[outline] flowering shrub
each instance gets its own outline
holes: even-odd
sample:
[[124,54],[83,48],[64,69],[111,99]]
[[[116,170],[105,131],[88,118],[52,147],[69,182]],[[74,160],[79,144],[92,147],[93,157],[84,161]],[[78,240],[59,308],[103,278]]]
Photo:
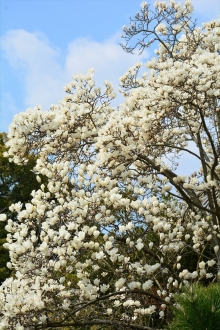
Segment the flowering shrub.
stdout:
[[[93,78],[93,69],[84,75],[73,76],[73,80],[64,88],[67,93],[63,101],[44,112],[38,106],[16,116],[10,127],[7,157],[18,165],[27,162],[26,154],[33,154],[38,158],[34,170],[38,182],[43,174],[49,182],[33,193],[31,202],[24,205],[18,203],[11,206],[10,210],[16,214],[17,221],[8,220],[6,227],[8,233],[6,246],[9,250],[11,262],[6,266],[16,272],[15,278],[9,278],[0,286],[1,329],[32,329],[76,327],[88,328],[94,325],[122,329],[151,329],[157,322],[162,324],[174,301],[173,294],[180,291],[183,283],[216,281],[220,275],[220,234],[219,230],[220,212],[220,165],[219,161],[220,117],[219,108],[220,88],[220,21],[212,21],[197,29],[191,21],[192,4],[188,0],[182,5],[172,0],[168,4],[156,1],[154,14],[145,2],[129,27],[123,27],[126,43],[124,50],[131,51],[137,46],[148,47],[154,41],[160,42],[156,57],[146,64],[149,70],[138,79],[139,62],[121,78],[121,88],[125,100],[116,110],[110,104],[115,95],[112,85],[106,80],[104,91],[96,87]],[[191,175],[178,175],[176,171],[181,153],[187,154],[199,161],[202,167]],[[135,46],[129,46],[129,41],[141,32],[144,41],[139,40]],[[189,145],[190,140],[196,145],[193,151]],[[3,213],[0,220],[5,221],[6,217]],[[150,35],[155,37],[148,42]],[[187,256],[194,256],[190,261]]]

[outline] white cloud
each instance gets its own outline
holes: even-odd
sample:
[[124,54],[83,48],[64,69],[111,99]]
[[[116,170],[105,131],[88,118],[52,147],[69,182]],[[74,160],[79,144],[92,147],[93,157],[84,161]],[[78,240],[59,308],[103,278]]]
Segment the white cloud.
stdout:
[[[49,41],[43,34],[35,33],[31,33],[24,30],[14,30],[8,32],[2,39],[2,48],[7,59],[12,67],[19,72],[25,93],[24,98],[24,107],[32,107],[38,104],[42,104],[43,109],[48,109],[50,104],[58,102],[64,96],[63,86],[71,80],[71,75],[78,73],[85,73],[88,69],[92,67],[96,69],[95,79],[98,85],[102,85],[104,80],[110,80],[116,87],[118,84],[118,78],[132,65],[141,59],[138,55],[131,55],[124,52],[119,45],[117,36],[103,42],[98,42],[86,39],[78,39],[70,42],[64,56],[60,50],[51,45]],[[146,53],[141,57],[146,57]]]
[[48,106],[48,104],[53,103],[54,97],[54,93],[61,88],[63,84],[61,83],[63,76],[62,68],[59,62],[60,60],[60,51],[49,44],[49,42],[43,34],[35,33],[30,33],[24,30],[14,30],[12,31],[8,31],[6,35],[2,38],[2,48],[6,57],[10,64],[14,69],[19,71],[20,77],[20,82],[23,86],[25,91],[24,100],[24,107],[32,107],[39,103]]
[[139,57],[138,54],[132,55],[124,52],[119,44],[119,40],[116,36],[101,43],[94,41],[86,39],[78,39],[70,43],[68,47],[68,51],[66,59],[65,69],[70,75],[74,72],[79,73],[85,72],[89,68],[93,68],[96,70],[95,79],[97,85],[102,86],[105,80],[109,80],[116,87],[116,93],[119,83],[119,79],[128,69],[131,66],[135,63],[145,59],[146,62],[146,56],[147,58],[149,53],[145,52]]
[[[95,79],[98,85],[102,85],[102,82],[107,79],[112,82],[114,86],[118,86],[118,78],[131,66],[136,62],[147,58],[147,53],[141,56],[128,54],[123,51],[119,45],[120,37],[116,35],[110,39],[100,42],[83,38],[71,41],[66,50],[62,51],[50,43],[46,36],[42,33],[33,33],[23,30],[13,30],[7,32],[3,37],[1,41],[2,51],[12,67],[19,73],[21,86],[24,91],[23,100],[23,110],[28,107],[32,107],[38,104],[42,104],[44,109],[47,109],[51,103],[57,103],[63,96],[63,86],[71,80],[71,75],[77,73],[85,73],[88,68],[94,67],[96,70]],[[209,20],[212,16],[217,17],[219,13],[219,0],[194,0],[193,4],[195,8],[195,16],[201,15],[200,19]],[[13,95],[13,105],[11,108],[15,109],[16,99],[16,95]],[[11,117],[15,110],[10,110],[7,115]]]

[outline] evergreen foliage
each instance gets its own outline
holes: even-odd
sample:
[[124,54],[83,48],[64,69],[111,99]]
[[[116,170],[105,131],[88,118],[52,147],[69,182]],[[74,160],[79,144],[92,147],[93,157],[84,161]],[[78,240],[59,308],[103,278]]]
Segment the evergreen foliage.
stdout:
[[207,288],[200,285],[196,284],[184,289],[182,293],[175,296],[176,301],[178,306],[174,307],[173,316],[173,321],[170,330],[220,330],[220,283],[213,283],[215,284],[210,284]]

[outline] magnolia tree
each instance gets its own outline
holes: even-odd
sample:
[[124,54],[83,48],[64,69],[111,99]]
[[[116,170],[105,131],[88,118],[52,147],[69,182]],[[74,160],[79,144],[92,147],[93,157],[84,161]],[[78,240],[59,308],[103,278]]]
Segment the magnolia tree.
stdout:
[[[15,213],[17,221],[7,220],[6,228],[8,232],[6,247],[9,251],[11,261],[6,265],[15,272],[15,276],[7,279],[0,288],[0,299],[1,314],[0,329],[30,330],[59,328],[106,329],[151,329],[163,326],[170,317],[169,308],[175,303],[173,294],[181,291],[182,286],[195,282],[209,283],[217,281],[220,276],[220,233],[219,229],[220,215],[220,115],[219,111],[220,89],[220,20],[214,20],[197,29],[191,18],[192,6],[189,0],[182,4],[170,0],[168,4],[156,1],[154,11],[144,2],[139,13],[132,19],[130,27],[123,27],[125,42],[124,49],[131,52],[138,46],[141,51],[156,41],[158,45],[157,56],[146,64],[148,69],[143,76],[138,77],[139,63],[130,69],[121,79],[121,89],[125,101],[115,109],[110,104],[115,95],[112,86],[107,80],[103,91],[95,86],[92,69],[85,75],[78,75],[65,87],[66,95],[58,105],[54,105],[46,112],[37,107],[15,116],[9,132],[8,152],[4,155],[17,164],[28,163],[27,155],[33,154],[38,159],[34,171],[39,182],[44,175],[48,178],[47,184],[42,184],[40,189],[32,192],[32,201],[24,205],[20,203],[11,205],[10,211]],[[178,175],[176,171],[181,154],[186,154],[200,162],[200,169],[190,175]],[[6,216],[2,213],[1,220],[6,220]]]

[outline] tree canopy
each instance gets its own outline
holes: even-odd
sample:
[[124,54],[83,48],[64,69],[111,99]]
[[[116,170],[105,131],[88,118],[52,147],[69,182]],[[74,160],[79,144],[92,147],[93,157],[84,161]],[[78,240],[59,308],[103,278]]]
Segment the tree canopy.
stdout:
[[[95,85],[92,68],[86,74],[75,75],[70,83],[65,86],[66,96],[58,105],[52,105],[48,111],[43,111],[38,107],[16,115],[10,127],[5,157],[16,164],[21,166],[28,162],[27,155],[37,157],[36,165],[33,170],[39,182],[42,174],[49,180],[32,193],[31,201],[23,205],[19,202],[10,206],[10,211],[15,212],[17,221],[7,220],[7,241],[4,245],[10,252],[9,268],[14,270],[16,276],[7,279],[0,288],[1,329],[31,330],[60,328],[105,329],[135,329],[139,330],[160,329],[169,323],[175,298],[174,294],[181,291],[183,286],[196,282],[204,285],[218,281],[220,274],[220,161],[220,114],[219,110],[220,90],[220,20],[213,20],[198,28],[192,20],[192,6],[189,0],[181,4],[171,0],[168,3],[156,1],[153,11],[144,1],[128,27],[124,26],[125,51],[133,51],[137,46],[142,50],[156,42],[158,46],[155,57],[146,64],[147,70],[141,77],[138,73],[142,63],[136,64],[120,79],[124,102],[115,108],[110,104],[115,95],[111,82],[105,81],[103,90]],[[181,154],[186,154],[200,162],[200,168],[189,175],[178,175],[178,164],[181,160]],[[6,214],[1,214],[1,220],[6,221]]]

